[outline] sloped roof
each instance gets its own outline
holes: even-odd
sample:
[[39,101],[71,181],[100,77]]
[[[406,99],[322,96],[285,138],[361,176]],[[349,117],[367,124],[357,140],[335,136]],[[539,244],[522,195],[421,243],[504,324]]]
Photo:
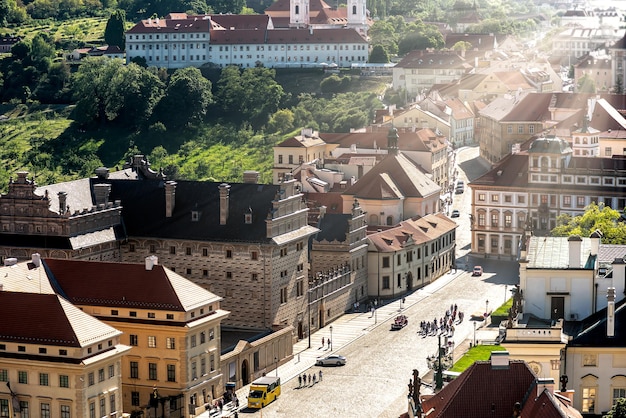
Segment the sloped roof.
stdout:
[[567,346],[576,347],[617,347],[622,348],[626,347],[626,333],[620,331],[626,327],[626,304],[623,300],[621,303],[616,303],[614,322],[614,337],[607,337],[607,311],[606,307],[600,310],[588,318],[585,322],[587,326],[569,342]]
[[[165,212],[165,198],[164,181],[145,179],[139,181],[106,179],[108,180],[90,179],[92,189],[95,184],[103,182],[111,184],[110,200],[122,200],[122,216],[129,236],[140,237],[152,237],[209,241],[268,242],[265,219],[272,208],[272,201],[280,190],[280,186],[276,185],[245,183],[230,183],[229,213],[226,225],[220,225],[219,182],[189,181],[180,180],[176,182],[174,215],[168,219]],[[245,215],[251,211],[253,223],[245,224]],[[192,211],[198,212],[198,221],[192,220]]]
[[512,416],[513,410],[516,402],[521,402],[526,398],[526,394],[533,386],[536,376],[524,361],[510,360],[507,367],[492,367],[491,361],[477,361],[458,377],[436,394],[422,402],[423,411],[431,411],[428,418],[484,418],[489,416],[506,417]]
[[471,49],[486,50],[490,50],[495,49],[496,45],[496,38],[494,34],[479,34],[457,33],[449,33],[445,35],[445,48],[451,49],[457,42],[467,42],[472,45]]
[[380,252],[392,252],[401,250],[409,238],[418,244],[427,242],[437,238],[459,226],[454,221],[439,212],[438,214],[429,214],[417,219],[411,219],[400,222],[398,226],[379,232],[368,235],[368,239],[373,246]]
[[318,226],[320,230],[313,238],[314,240],[319,242],[325,240],[329,242],[337,241],[343,243],[346,239],[347,233],[349,229],[349,222],[352,218],[352,214],[336,214],[328,213],[320,219]]
[[28,344],[35,344],[71,347],[82,347],[105,339],[114,337],[122,333],[83,312],[56,294],[45,294],[1,291],[0,296],[0,316],[2,320],[0,324],[0,341]]
[[589,262],[590,258],[595,257],[590,255],[591,249],[591,238],[580,238],[582,243],[580,247],[580,253],[581,267],[571,267],[569,263],[570,250],[569,252],[569,240],[573,237],[540,237],[534,236],[529,239],[527,246],[527,258],[528,262],[527,269],[552,269],[563,270],[572,268],[579,269],[593,270],[593,266]]
[[456,52],[448,51],[433,51],[415,50],[408,53],[400,62],[396,64],[396,68],[434,68],[457,69],[469,69],[471,66],[460,56]]
[[155,265],[151,270],[147,270],[143,264],[93,262],[80,260],[45,259],[44,263],[55,291],[77,305],[112,306],[146,309],[155,309],[185,311],[184,307],[173,287],[163,266]]
[[557,394],[551,394],[546,389],[538,396],[529,396],[522,409],[521,414],[522,417],[553,418],[582,418],[582,414],[577,410],[573,408],[569,399]]
[[434,182],[414,163],[401,153],[397,155],[390,155],[365,174],[359,181],[343,193],[346,195],[353,195],[358,198],[373,199],[400,198],[401,197],[427,197],[440,192],[441,188]]

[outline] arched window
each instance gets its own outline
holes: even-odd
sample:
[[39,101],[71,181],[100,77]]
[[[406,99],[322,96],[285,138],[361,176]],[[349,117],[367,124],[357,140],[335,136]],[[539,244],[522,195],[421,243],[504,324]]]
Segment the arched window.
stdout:
[[295,8],[295,14],[299,14],[299,5],[296,5]]
[[355,15],[357,14],[357,7],[358,6],[354,5],[352,7],[352,14]]
[[392,216],[388,216],[386,220],[386,225],[389,226],[393,225],[393,218]]
[[379,220],[378,215],[374,214],[371,214],[369,218],[369,224],[372,225],[379,225]]

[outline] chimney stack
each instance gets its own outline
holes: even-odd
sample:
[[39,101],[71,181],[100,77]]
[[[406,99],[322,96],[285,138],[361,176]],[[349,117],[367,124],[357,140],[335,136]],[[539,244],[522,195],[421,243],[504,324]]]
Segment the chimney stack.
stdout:
[[33,253],[31,256],[31,260],[32,264],[36,267],[40,267],[41,263],[41,257],[39,253]]
[[550,378],[537,377],[537,396],[540,396],[543,391],[546,390],[550,393],[554,395],[554,379],[550,377]]
[[243,182],[245,183],[254,184],[258,184],[259,179],[260,175],[258,171],[250,170],[245,170],[243,174]]
[[599,250],[599,246],[601,242],[601,239],[603,235],[601,231],[599,230],[595,230],[590,236],[591,243],[591,247],[590,252],[592,256],[598,255]]
[[509,369],[509,351],[493,351],[491,354],[491,363],[492,369]]
[[95,205],[99,205],[102,204],[106,205],[108,202],[111,189],[111,185],[104,183],[94,184]]
[[615,325],[615,288],[610,286],[607,290],[607,301],[608,299],[607,308],[607,337],[614,337]]
[[581,254],[582,238],[577,235],[573,235],[568,238],[569,248],[569,268],[581,268]]
[[158,257],[154,255],[151,255],[145,258],[145,268],[147,271],[151,271],[152,270],[154,266],[158,265]]
[[63,191],[62,191],[58,193],[59,209],[59,214],[64,215],[67,209],[67,193]]
[[226,225],[229,213],[229,191],[231,186],[225,183],[219,185],[220,213],[220,225]]
[[167,181],[164,186],[165,190],[165,207],[166,217],[169,218],[173,216],[173,212],[175,207],[175,197],[176,181]]

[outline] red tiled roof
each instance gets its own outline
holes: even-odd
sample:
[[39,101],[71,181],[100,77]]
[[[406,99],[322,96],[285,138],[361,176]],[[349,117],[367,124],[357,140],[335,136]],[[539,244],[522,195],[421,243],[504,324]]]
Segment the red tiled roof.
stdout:
[[75,305],[81,305],[123,307],[145,309],[155,309],[184,311],[184,309],[173,288],[162,265],[155,265],[151,270],[147,270],[143,264],[95,262],[75,260],[45,259],[46,268],[52,276],[51,282],[56,291]]
[[56,294],[42,294],[15,292],[0,291],[0,316],[2,320],[0,326],[0,341],[28,344],[36,344],[58,346],[80,347],[79,340]]
[[524,361],[510,360],[507,368],[493,368],[490,361],[479,361],[475,363],[458,377],[447,385],[439,392],[421,403],[424,411],[435,410],[429,414],[429,418],[483,418],[491,416],[498,417],[508,417],[512,416],[515,403],[523,401],[527,392],[533,384],[536,378],[533,372]]
[[399,68],[440,68],[451,69],[468,68],[470,67],[463,58],[453,51],[433,51],[415,50],[408,53],[396,66]]

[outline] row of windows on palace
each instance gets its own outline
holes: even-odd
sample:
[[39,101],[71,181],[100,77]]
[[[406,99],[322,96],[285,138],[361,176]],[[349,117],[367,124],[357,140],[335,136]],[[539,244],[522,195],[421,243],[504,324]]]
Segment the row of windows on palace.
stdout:
[[[595,198],[587,196],[580,196],[562,195],[559,207],[573,207],[574,197],[576,208],[583,208],[588,204],[592,202],[601,202],[608,206],[613,207],[614,205],[612,197],[605,197],[602,201],[599,197]],[[530,195],[530,204],[536,206],[540,204],[552,207],[557,208],[558,195],[554,194],[540,194],[534,193]],[[497,192],[490,195],[490,204],[499,204],[501,196]],[[518,194],[515,205],[526,205],[526,194]],[[617,208],[622,209],[626,206],[626,198],[617,198]],[[477,202],[487,202],[487,193],[477,193]],[[513,195],[506,194],[504,197],[504,204],[513,204]],[[618,179],[621,181],[626,181],[625,179]]]
[[[311,45],[292,45],[286,45],[282,44],[280,45],[274,45],[273,50],[271,45],[267,45],[267,51],[306,51],[312,50]],[[312,49],[316,51],[344,50],[348,51],[350,49],[349,45],[345,45],[345,49],[343,44],[336,45],[315,44]],[[139,44],[133,45],[131,44],[127,46],[129,50],[147,50],[145,49],[152,50],[154,45],[149,44],[147,49],[145,44],[141,44],[141,49]],[[242,46],[232,45],[232,51],[251,51],[251,45],[240,45]],[[179,48],[184,50],[187,44],[187,49],[194,49],[194,43],[181,43]],[[367,50],[366,45],[352,45],[352,50]],[[206,43],[195,43],[195,49],[201,49],[206,50]],[[177,48],[177,44],[164,44],[163,49],[168,51],[168,45],[171,45],[171,49],[176,50]],[[229,52],[229,46],[219,46],[219,52]],[[256,51],[265,51],[265,45],[256,45]],[[213,46],[209,44],[208,52],[213,52]],[[156,44],[154,50],[160,50],[160,44]],[[215,44],[215,51],[218,52],[218,46]]]
[[[24,345],[19,345],[18,343],[17,348],[17,353],[26,353],[28,348]],[[48,354],[48,348],[44,347],[38,347],[38,354],[44,355]],[[7,344],[3,343],[0,343],[0,352],[12,351],[7,349]],[[58,354],[60,356],[67,356],[68,352],[67,349],[59,349]],[[103,351],[103,343],[98,343],[97,346],[97,352]],[[113,347],[113,340],[107,340],[107,347]],[[87,353],[91,355],[93,351],[93,347],[87,347]],[[11,344],[9,347],[11,348]],[[15,344],[12,345],[15,346]]]
[[[319,62],[320,58],[321,57],[315,56],[312,60],[310,56],[288,57],[281,56],[280,60],[277,56],[273,57],[274,62]],[[339,63],[343,62],[345,57],[345,61],[362,62],[368,61],[366,56],[356,56],[356,60],[354,56],[340,56],[336,58]],[[206,54],[201,55],[188,55],[190,61],[206,62]],[[231,61],[239,58],[235,54],[235,56],[220,55],[218,59]],[[244,59],[244,56],[240,54],[239,59],[244,60],[245,59],[251,60],[254,59],[251,55],[247,55]],[[324,60],[332,62],[336,59],[332,56],[327,56]],[[152,62],[154,57],[150,54],[147,58],[147,62]],[[257,55],[255,59],[265,59],[264,55]],[[179,60],[184,61],[186,60],[186,56],[182,55]],[[170,57],[164,56],[162,61],[168,61]],[[154,61],[160,61],[160,57],[156,55]],[[172,56],[172,61],[177,61],[177,56]],[[209,55],[209,60],[215,58],[211,55]],[[271,62],[273,58],[269,58]]]
[[[300,241],[292,245],[280,248],[280,256],[281,258],[286,256],[295,249],[296,252],[302,251],[304,247],[304,242]],[[233,249],[226,249],[223,253],[225,259],[234,259],[234,253]],[[259,259],[259,252],[255,250],[248,252],[249,259],[255,261]],[[148,248],[149,252],[153,254],[157,252],[157,244],[149,244]],[[209,257],[210,251],[209,247],[203,247],[201,250],[203,257]],[[187,246],[185,249],[185,255],[190,256],[194,255],[193,247]],[[169,246],[169,255],[177,255],[177,246]],[[137,247],[135,243],[129,243],[129,252],[132,253],[137,251]],[[243,258],[242,256],[237,258]]]
[[[116,393],[110,393],[108,398],[109,402],[109,415],[107,415],[107,399],[104,395],[99,398],[99,417],[107,416],[116,417],[117,415]],[[69,403],[60,405],[60,415],[51,415],[51,406],[49,402],[40,402],[39,408],[41,418],[49,418],[52,416],[60,416],[60,418],[71,418],[71,411],[72,407]],[[30,418],[30,403],[26,400],[19,400],[19,405],[20,409],[19,418]],[[8,399],[0,399],[0,418],[9,418],[9,412]],[[51,386],[50,377],[48,373],[38,372],[39,386]],[[63,388],[70,388],[70,379],[68,375],[58,374],[58,387]],[[29,373],[26,371],[17,371],[17,382],[20,384],[29,384]],[[0,382],[10,382],[9,370],[5,369],[0,369]],[[96,401],[90,401],[89,406],[89,418],[96,418]],[[98,381],[102,383],[105,379],[105,369],[103,368],[98,370]],[[108,365],[108,377],[112,379],[115,375],[115,369],[114,365]],[[95,384],[95,377],[93,372],[88,374],[88,383],[91,385]]]
[[[198,371],[196,359],[191,362],[191,380],[196,380],[200,377],[207,375],[207,366],[206,357],[203,355],[200,359],[200,367]],[[148,380],[154,381],[158,381],[158,363],[148,362],[147,375]],[[129,363],[130,379],[140,379],[140,365],[138,361],[132,360]],[[166,364],[166,382],[176,382],[176,364]],[[209,362],[210,372],[214,372],[216,370],[215,365],[215,353],[210,353],[209,358]]]
[[[450,233],[440,238],[437,242],[433,242],[429,245],[424,245],[423,249],[424,257],[425,258],[429,256],[429,246],[430,248],[430,253],[433,254],[451,244],[454,239],[454,233]],[[396,266],[402,266],[402,258],[404,255],[405,262],[409,263],[413,262],[413,258],[416,254],[416,260],[420,260],[422,257],[422,247],[417,247],[416,249],[412,249],[400,254],[396,254]],[[391,256],[383,256],[381,259],[383,269],[387,268],[391,268]]]

